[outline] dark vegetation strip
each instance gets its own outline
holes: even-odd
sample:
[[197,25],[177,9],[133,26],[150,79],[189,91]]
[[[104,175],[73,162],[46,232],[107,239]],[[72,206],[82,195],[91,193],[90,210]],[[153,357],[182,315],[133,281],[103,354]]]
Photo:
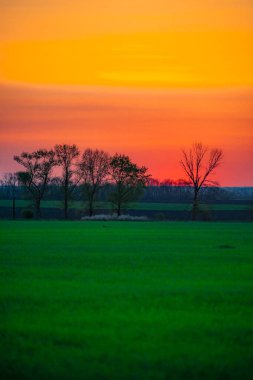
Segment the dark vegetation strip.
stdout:
[[[141,210],[156,210],[154,211],[176,210],[189,211],[193,205],[188,202],[179,203],[169,202],[165,203],[155,202],[140,202],[127,205],[128,209]],[[253,209],[253,203],[249,201],[235,202],[231,201],[230,203],[206,203],[210,209],[215,210],[249,210]],[[63,209],[63,202],[59,201],[46,200],[41,202],[41,208],[56,208]],[[87,203],[79,201],[74,201],[70,203],[70,208],[79,209],[85,209]],[[28,200],[16,200],[16,207],[18,208],[22,207],[23,208],[27,207],[32,206],[32,202]],[[106,209],[110,210],[113,206],[107,202],[96,202],[96,209]],[[12,207],[12,200],[0,200],[0,207]]]

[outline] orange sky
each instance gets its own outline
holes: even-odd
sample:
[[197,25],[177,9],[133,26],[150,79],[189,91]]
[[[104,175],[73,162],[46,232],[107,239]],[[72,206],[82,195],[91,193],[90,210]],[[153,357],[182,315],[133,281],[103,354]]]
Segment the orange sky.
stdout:
[[147,165],[155,178],[178,178],[184,176],[179,165],[180,149],[196,141],[201,141],[211,146],[220,147],[224,150],[224,163],[215,176],[222,185],[253,185],[252,167],[253,71],[253,6],[251,0],[177,0],[130,0],[126,2],[115,0],[95,0],[88,2],[81,0],[0,0],[0,130],[1,134],[0,173],[16,169],[11,156],[25,150],[52,146],[56,143],[77,143],[82,149],[89,146],[105,149],[111,153],[122,152],[128,154],[139,163]]

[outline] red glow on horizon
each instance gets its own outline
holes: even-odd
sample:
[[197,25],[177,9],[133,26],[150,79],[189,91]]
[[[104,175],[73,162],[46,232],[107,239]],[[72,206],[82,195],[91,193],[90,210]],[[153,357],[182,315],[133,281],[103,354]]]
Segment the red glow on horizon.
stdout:
[[252,107],[252,91],[248,89],[238,91],[212,90],[170,90],[140,90],[97,88],[82,88],[78,89],[18,87],[2,86],[1,99],[1,139],[0,172],[14,171],[19,168],[12,158],[14,154],[19,154],[23,151],[30,151],[41,148],[50,148],[59,143],[77,144],[82,151],[88,147],[102,149],[111,154],[118,152],[128,155],[140,165],[147,166],[153,177],[161,181],[167,178],[177,179],[185,177],[179,163],[181,149],[189,147],[193,142],[201,141],[211,147],[223,148],[224,161],[213,177],[223,186],[253,186],[251,170],[253,162],[251,151],[253,138],[252,127],[253,116]]

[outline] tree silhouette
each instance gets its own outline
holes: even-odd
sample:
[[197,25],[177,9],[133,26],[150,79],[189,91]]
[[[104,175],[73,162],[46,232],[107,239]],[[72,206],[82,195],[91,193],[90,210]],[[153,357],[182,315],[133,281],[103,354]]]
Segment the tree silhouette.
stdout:
[[55,154],[53,150],[40,149],[31,153],[24,152],[19,156],[14,156],[14,160],[24,167],[27,170],[23,171],[17,172],[17,177],[21,184],[23,184],[28,191],[31,195],[34,203],[37,217],[41,217],[41,201],[45,193],[48,184],[51,178],[52,170],[56,164],[55,159]]
[[194,193],[193,201],[192,218],[194,220],[196,220],[199,203],[199,192],[203,186],[212,185],[217,185],[216,181],[209,180],[209,177],[213,172],[221,163],[223,156],[222,150],[216,149],[209,150],[209,148],[201,143],[194,143],[188,151],[182,149],[182,158],[180,163],[184,170],[190,182],[193,187]]
[[139,167],[134,163],[130,160],[129,156],[116,154],[111,158],[110,167],[110,171],[111,177],[116,187],[114,191],[110,195],[110,200],[116,208],[117,214],[119,217],[121,214],[123,205],[135,200],[139,197],[142,191],[146,184],[149,177],[146,173],[148,169],[145,167]]
[[79,167],[81,174],[83,185],[84,191],[87,198],[88,204],[88,208],[89,216],[92,216],[94,212],[94,203],[99,190],[105,181],[108,176],[110,161],[109,155],[102,150],[93,150],[88,148],[83,153]]
[[16,173],[5,173],[5,174],[2,180],[0,181],[1,185],[2,185],[8,188],[12,201],[12,218],[15,219],[16,217],[16,192],[18,184],[18,177]]
[[57,161],[57,165],[62,168],[62,175],[59,179],[60,185],[63,191],[64,205],[64,218],[68,220],[68,214],[69,204],[72,198],[73,193],[79,183],[81,178],[77,169],[78,167],[77,160],[80,154],[78,147],[74,143],[73,145],[59,144],[55,146],[55,153]]

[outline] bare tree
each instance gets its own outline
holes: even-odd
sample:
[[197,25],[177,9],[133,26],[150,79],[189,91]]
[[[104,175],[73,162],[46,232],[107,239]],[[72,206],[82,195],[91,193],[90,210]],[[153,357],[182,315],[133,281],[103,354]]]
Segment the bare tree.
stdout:
[[23,171],[17,172],[18,179],[25,187],[31,195],[35,205],[36,214],[37,218],[41,216],[41,211],[40,209],[41,201],[45,193],[48,184],[51,178],[52,170],[56,164],[55,159],[55,154],[53,150],[40,149],[31,153],[24,152],[19,156],[14,156],[14,160],[23,166],[27,170]]
[[102,150],[93,150],[88,148],[84,152],[79,166],[83,184],[84,191],[87,198],[88,204],[88,210],[89,216],[92,216],[94,212],[94,204],[98,193],[101,187],[105,182],[105,181],[108,176],[110,162],[110,158],[108,154]]
[[18,182],[18,178],[16,173],[5,173],[5,174],[2,180],[0,181],[1,185],[7,187],[9,191],[9,194],[12,200],[12,218],[15,219],[16,217],[16,193]]
[[182,158],[180,162],[192,186],[194,191],[193,204],[192,216],[193,220],[196,220],[197,212],[198,209],[199,193],[202,187],[210,185],[217,185],[217,181],[209,180],[209,177],[214,171],[221,163],[223,156],[222,150],[216,149],[209,150],[209,148],[201,143],[194,143],[188,151],[182,149]]
[[74,192],[81,179],[77,169],[78,167],[77,162],[80,152],[78,148],[75,144],[69,145],[64,144],[62,145],[55,145],[55,152],[58,166],[62,167],[62,175],[59,179],[59,183],[63,190],[64,206],[64,215],[65,219],[68,219],[68,214],[69,204],[72,198]]
[[145,167],[139,167],[134,163],[130,160],[129,156],[116,154],[111,158],[110,167],[112,181],[115,183],[116,188],[110,195],[110,199],[112,204],[116,206],[117,215],[120,216],[122,211],[122,206],[137,199],[140,195],[148,180],[150,176],[146,173],[148,169]]

